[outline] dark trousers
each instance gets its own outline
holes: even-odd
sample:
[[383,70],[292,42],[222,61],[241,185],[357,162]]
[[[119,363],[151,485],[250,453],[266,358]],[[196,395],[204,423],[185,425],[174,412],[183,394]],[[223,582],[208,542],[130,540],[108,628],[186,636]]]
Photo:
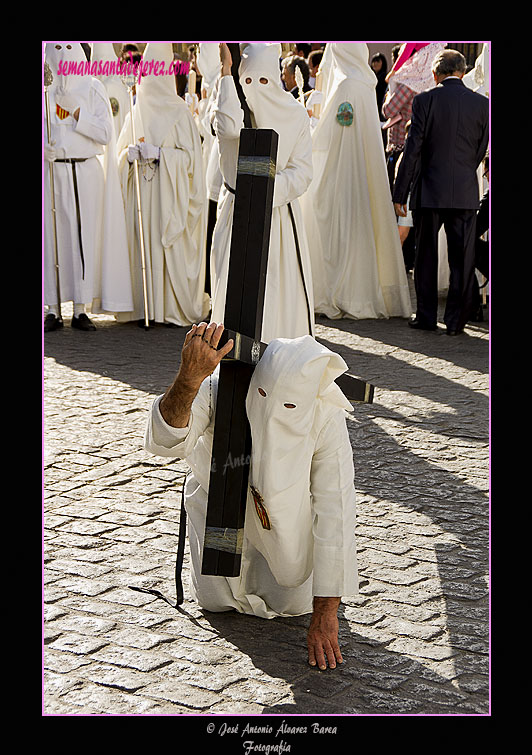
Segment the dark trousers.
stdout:
[[387,149],[385,154],[388,177],[391,192],[393,193],[393,189],[395,180],[396,166],[398,160],[403,150],[401,149]]
[[438,292],[438,233],[443,224],[446,233],[450,274],[449,285],[444,316],[444,322],[448,329],[461,330],[467,322],[473,307],[475,272],[475,254],[476,210],[467,210],[423,208],[413,211],[413,218],[416,243],[416,256],[414,268],[414,279],[417,302],[416,316],[418,320],[428,326],[433,327],[437,322]]

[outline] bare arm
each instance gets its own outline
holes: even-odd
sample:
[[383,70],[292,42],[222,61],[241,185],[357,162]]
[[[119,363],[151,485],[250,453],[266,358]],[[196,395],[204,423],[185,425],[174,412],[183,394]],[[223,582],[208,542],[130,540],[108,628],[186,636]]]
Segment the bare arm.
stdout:
[[223,348],[216,350],[224,329],[223,325],[214,323],[208,324],[203,322],[198,325],[192,325],[191,329],[186,335],[182,351],[180,367],[175,379],[162,398],[159,407],[162,417],[170,426],[179,428],[186,427],[189,422],[191,407],[203,380],[211,374],[222,359],[233,348],[233,340],[229,339]]
[[223,76],[232,75],[231,71],[232,63],[232,58],[231,53],[227,44],[225,43],[219,43],[220,58],[221,64],[221,75]]

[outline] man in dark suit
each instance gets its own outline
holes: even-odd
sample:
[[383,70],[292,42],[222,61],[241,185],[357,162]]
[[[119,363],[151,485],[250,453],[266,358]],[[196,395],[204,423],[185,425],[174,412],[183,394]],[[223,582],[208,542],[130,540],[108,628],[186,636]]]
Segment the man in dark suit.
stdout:
[[416,240],[416,256],[414,275],[417,302],[416,317],[408,323],[411,327],[429,330],[437,330],[437,307],[438,233],[443,223],[447,239],[450,279],[444,317],[448,335],[462,333],[472,311],[475,268],[475,236],[476,216],[479,205],[479,189],[477,169],[486,153],[489,137],[489,106],[487,98],[468,89],[461,80],[466,70],[466,60],[457,50],[445,49],[433,60],[432,69],[437,86],[415,96],[412,105],[411,125],[402,160],[394,186],[393,198],[396,214],[404,216],[409,192]]

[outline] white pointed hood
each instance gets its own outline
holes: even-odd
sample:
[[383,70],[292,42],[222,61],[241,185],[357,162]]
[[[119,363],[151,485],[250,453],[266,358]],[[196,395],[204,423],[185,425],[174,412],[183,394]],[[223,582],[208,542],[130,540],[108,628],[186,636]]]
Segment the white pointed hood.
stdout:
[[310,497],[310,468],[317,435],[332,412],[351,409],[351,404],[333,380],[348,369],[345,361],[309,335],[294,339],[275,339],[269,344],[255,370],[247,394],[246,407],[252,434],[252,452],[249,484],[260,494],[271,525],[269,531],[262,526],[252,495],[248,495],[248,509],[246,517],[246,536],[265,557],[278,583],[287,586],[300,585],[312,572],[312,547],[308,547],[312,528]]
[[[375,92],[377,79],[369,64],[369,50],[366,43],[329,43],[330,68],[327,91],[319,121],[313,133],[313,149],[318,150],[328,150],[334,137],[334,132],[338,130],[337,126],[336,117],[339,104],[338,92],[343,90],[342,84],[346,81],[353,81],[364,86],[359,88],[360,92],[359,102],[363,97],[372,104],[376,103]],[[359,113],[355,113],[354,117],[359,117]],[[376,104],[375,106],[375,115],[377,115]]]
[[332,88],[335,89],[343,79],[347,78],[362,82],[373,90],[376,86],[377,82],[376,76],[369,64],[369,49],[366,43],[331,43],[332,68],[333,76]]
[[[280,60],[282,51],[279,43],[242,43],[240,47],[241,53],[241,60],[239,68],[239,80],[248,105],[252,113],[256,128],[275,130],[279,135],[277,162],[278,171],[284,169],[298,139],[303,125],[308,125],[309,119],[305,108],[288,92],[283,89],[281,82]],[[268,83],[261,83],[260,79],[266,79]],[[247,79],[251,80],[248,84]]]
[[220,56],[218,43],[200,43],[197,58],[197,65],[203,79],[203,85],[209,94],[212,89],[220,72]]
[[[164,73],[149,73],[142,76],[136,88],[136,100],[134,108],[135,127],[137,141],[141,136],[148,143],[160,146],[173,126],[187,109],[184,101],[177,95],[175,76]],[[146,47],[143,54],[143,68],[152,61],[164,64],[164,71],[168,71],[170,65],[174,59],[171,43],[155,43],[149,42]]]
[[58,73],[61,64],[61,71],[70,63],[78,65],[81,63],[85,64],[87,59],[80,43],[74,42],[47,42],[45,48],[45,59],[49,64],[53,77],[53,82],[50,88],[52,90],[60,88],[65,92],[74,93],[77,89],[87,90],[90,86],[90,76],[84,75],[66,75]]
[[[96,63],[102,63],[102,69],[106,62],[110,63],[114,62],[118,64],[119,58],[114,49],[113,42],[94,42],[91,46],[91,64]],[[95,77],[105,83],[108,80],[119,80],[118,74],[105,74],[96,72],[94,73]]]

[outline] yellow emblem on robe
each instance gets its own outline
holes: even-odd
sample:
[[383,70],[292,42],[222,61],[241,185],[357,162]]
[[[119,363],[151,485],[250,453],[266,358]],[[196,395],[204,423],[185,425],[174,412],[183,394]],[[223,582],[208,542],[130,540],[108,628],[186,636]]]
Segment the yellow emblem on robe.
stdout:
[[59,119],[62,120],[68,117],[70,113],[66,110],[62,108],[56,102],[56,114]]

